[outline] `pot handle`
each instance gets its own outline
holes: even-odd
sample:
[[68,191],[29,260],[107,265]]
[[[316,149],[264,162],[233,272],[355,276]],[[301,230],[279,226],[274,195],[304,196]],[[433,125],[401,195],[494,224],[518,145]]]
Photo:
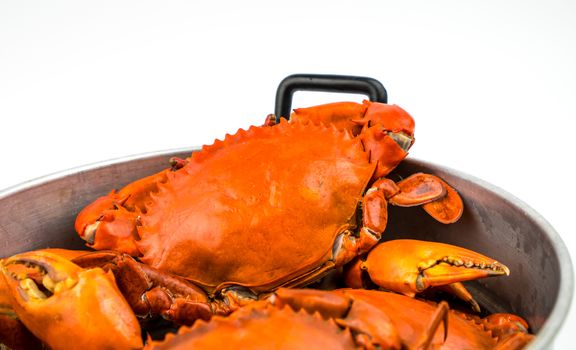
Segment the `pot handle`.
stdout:
[[300,74],[295,74],[289,76],[282,80],[277,89],[275,105],[275,115],[289,119],[291,111],[292,98],[295,91],[317,91],[366,94],[372,102],[376,102],[387,103],[387,93],[383,85],[377,80],[368,77],[337,75]]

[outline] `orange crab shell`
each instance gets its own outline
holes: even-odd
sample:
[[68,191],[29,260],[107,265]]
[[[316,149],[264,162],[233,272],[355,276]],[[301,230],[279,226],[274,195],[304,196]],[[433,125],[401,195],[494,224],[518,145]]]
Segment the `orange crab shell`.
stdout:
[[403,132],[409,135],[413,135],[415,126],[413,118],[403,109],[397,105],[381,103],[376,103],[365,100],[361,104],[350,102],[338,102],[305,108],[297,108],[291,116],[294,121],[309,120],[313,120],[327,124],[333,124],[340,130],[352,130],[353,134],[358,134],[362,126],[368,123],[373,124],[378,124],[388,131],[397,132]]
[[[347,295],[353,299],[362,300],[384,311],[389,315],[397,329],[404,344],[410,349],[414,347],[419,339],[413,336],[424,334],[427,330],[429,317],[436,311],[436,304],[393,293],[372,290],[344,289],[337,292]],[[526,333],[527,325],[524,320],[517,316],[509,315],[518,322],[522,322],[525,328],[511,329],[509,334],[500,334],[493,329],[497,324],[491,325],[490,322],[498,322],[489,317],[484,320],[477,316],[468,315],[461,312],[450,310],[448,317],[448,330],[446,340],[442,331],[436,332],[430,348],[439,349],[492,349],[514,332],[520,333],[523,345],[533,339],[532,335]],[[501,316],[494,314],[496,320]]]
[[273,127],[252,127],[203,148],[202,152],[194,153],[185,167],[176,172],[167,173],[167,182],[158,185],[158,192],[151,194],[152,202],[148,203],[139,228],[141,240],[136,243],[142,254],[142,261],[158,269],[190,278],[210,289],[227,282],[251,287],[254,291],[265,290],[282,285],[297,284],[308,276],[315,276],[334,266],[330,261],[335,240],[339,234],[356,226],[356,209],[375,169],[375,164],[369,162],[369,154],[363,150],[360,140],[335,128],[311,123],[290,123],[283,121]]
[[319,314],[311,315],[304,310],[296,312],[288,307],[280,309],[271,306],[260,309],[251,307],[243,308],[226,317],[215,316],[207,323],[200,321],[190,328],[182,327],[176,335],[170,335],[162,342],[149,342],[145,349],[150,350],[156,350],[169,349],[173,350],[184,349],[278,349],[291,350],[302,349],[303,344],[312,349],[358,349],[348,329],[341,329],[333,320],[324,320]]

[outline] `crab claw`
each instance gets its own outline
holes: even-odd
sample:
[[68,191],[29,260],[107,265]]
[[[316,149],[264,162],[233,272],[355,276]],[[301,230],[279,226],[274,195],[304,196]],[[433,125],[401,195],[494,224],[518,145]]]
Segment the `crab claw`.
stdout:
[[[358,259],[348,266],[346,277],[347,284],[356,288],[363,286],[363,278],[367,277],[378,286],[410,296],[413,296],[430,288],[449,285],[455,283],[493,276],[509,275],[509,269],[504,265],[493,259],[467,249],[447,244],[414,240],[394,240],[381,243],[372,250],[365,259]],[[364,277],[362,271],[366,272]]]
[[462,215],[464,206],[462,200],[457,191],[439,177],[430,174],[420,173],[416,173],[401,181],[396,184],[397,188],[396,192],[390,195],[389,202],[396,206],[408,207],[412,206],[421,205],[428,214],[441,223],[448,224],[458,221]]
[[137,319],[115,285],[113,275],[98,268],[92,269],[83,269],[57,254],[43,251],[34,251],[16,255],[2,261],[0,265],[2,276],[8,287],[12,306],[18,317],[29,330],[52,349],[69,349],[71,344],[81,349],[137,349],[142,347],[141,331]]
[[157,270],[147,265],[138,262],[127,254],[122,254],[115,251],[99,251],[77,256],[71,261],[82,267],[87,268],[99,267],[114,274],[117,286],[137,316],[144,319],[160,315],[167,319],[180,324],[191,324],[198,319],[209,320],[213,313],[224,314],[231,312],[217,303],[211,305],[206,294],[202,289],[191,282],[180,277],[171,275],[165,272]]

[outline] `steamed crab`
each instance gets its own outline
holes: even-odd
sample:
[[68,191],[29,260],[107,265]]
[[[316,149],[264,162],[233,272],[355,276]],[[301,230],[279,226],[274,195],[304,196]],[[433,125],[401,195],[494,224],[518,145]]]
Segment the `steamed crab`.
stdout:
[[[410,295],[420,292],[429,287],[448,285],[450,291],[474,304],[473,299],[459,282],[483,277],[508,274],[508,268],[492,259],[461,248],[418,241],[394,241],[378,244],[387,224],[387,205],[408,206],[420,205],[433,217],[443,223],[454,223],[462,213],[463,205],[458,193],[440,178],[427,174],[415,174],[397,183],[385,177],[404,159],[413,142],[414,122],[411,116],[398,106],[365,101],[361,104],[345,102],[295,110],[289,122],[271,115],[262,126],[241,130],[195,152],[187,159],[171,159],[171,168],[132,183],[97,200],[83,209],[77,218],[75,228],[91,248],[129,254],[152,268],[184,278],[205,291],[207,296],[191,302],[198,311],[197,318],[203,318],[207,309],[198,305],[208,303],[211,311],[218,312],[223,304],[231,309],[268,294],[280,287],[298,287],[306,285],[376,248],[403,252],[406,259],[393,259],[372,253],[348,270],[349,280],[357,284],[365,270],[376,284]],[[191,303],[174,297],[168,307],[172,309]]]
[[146,349],[160,350],[197,348],[206,349],[234,348],[251,349],[273,348],[278,349],[411,349],[483,349],[516,350],[525,346],[535,337],[528,333],[526,321],[513,314],[495,314],[482,318],[449,309],[447,302],[435,304],[388,292],[371,290],[345,289],[330,291],[303,289],[285,289],[281,288],[266,301],[250,305],[227,317],[215,317],[209,322],[199,322],[190,328],[182,327],[176,335],[168,335],[164,341],[148,343]]

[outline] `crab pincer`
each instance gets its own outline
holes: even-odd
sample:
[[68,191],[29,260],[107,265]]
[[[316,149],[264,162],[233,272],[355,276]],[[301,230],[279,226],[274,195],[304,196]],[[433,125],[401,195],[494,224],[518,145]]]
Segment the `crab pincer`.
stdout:
[[346,284],[354,288],[363,288],[367,279],[380,287],[407,295],[412,296],[434,287],[439,287],[470,303],[475,311],[479,311],[479,307],[460,282],[494,276],[509,275],[510,271],[505,265],[491,258],[467,249],[443,243],[404,239],[384,242],[379,244],[366,255],[355,260],[347,266],[346,277]]
[[44,251],[33,251],[12,256],[2,261],[0,265],[2,276],[7,285],[12,307],[20,320],[30,331],[52,349],[68,349],[71,344],[83,349],[138,349],[142,347],[141,331],[137,319],[116,286],[113,275],[99,268],[83,269],[63,257],[53,253]]

